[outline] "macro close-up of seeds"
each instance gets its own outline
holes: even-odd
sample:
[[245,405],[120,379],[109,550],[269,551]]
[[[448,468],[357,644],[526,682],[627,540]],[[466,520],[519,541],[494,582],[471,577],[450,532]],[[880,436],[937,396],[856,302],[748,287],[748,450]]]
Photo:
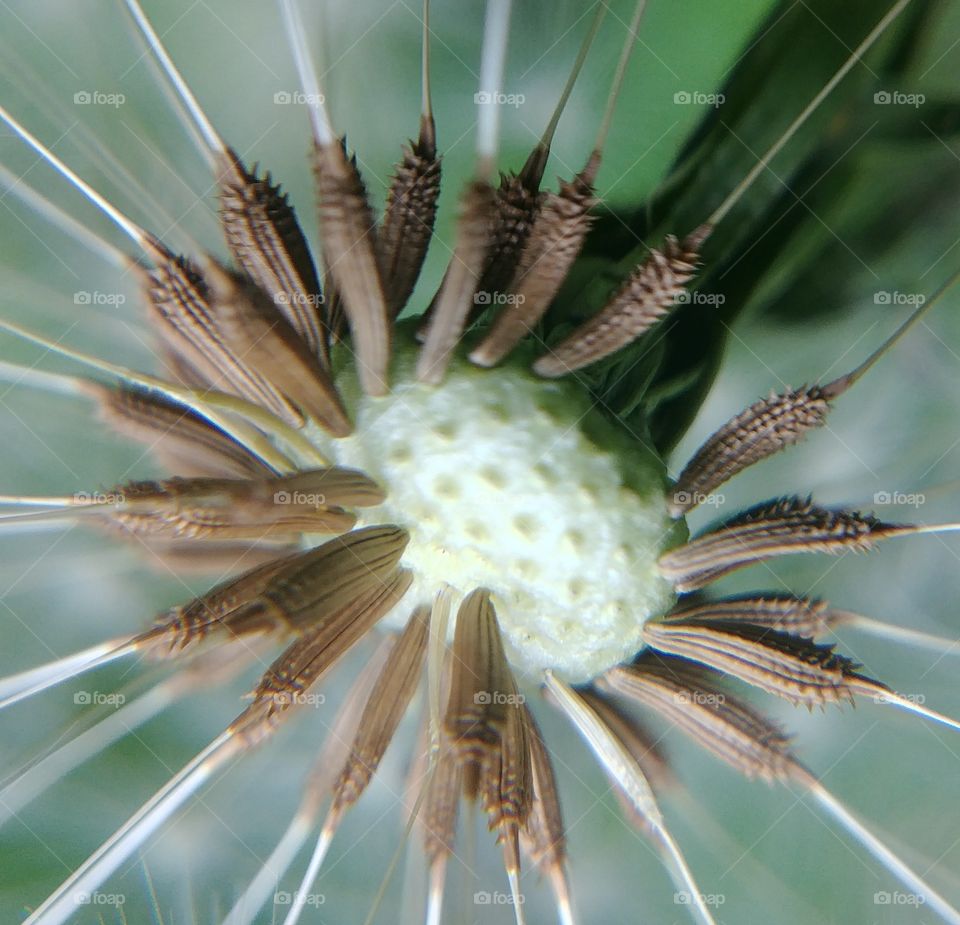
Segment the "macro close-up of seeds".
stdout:
[[708,5],[632,0],[431,3],[427,0],[85,0],[0,3],[0,218],[3,284],[0,323],[0,921],[41,925],[388,923],[960,923],[960,314],[960,4],[949,0],[751,0]]

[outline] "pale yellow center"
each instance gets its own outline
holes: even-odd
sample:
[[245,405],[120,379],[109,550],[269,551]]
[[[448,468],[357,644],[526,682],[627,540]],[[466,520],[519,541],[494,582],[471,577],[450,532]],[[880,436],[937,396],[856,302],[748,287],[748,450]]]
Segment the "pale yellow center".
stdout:
[[518,364],[482,371],[456,358],[442,386],[423,386],[414,380],[415,349],[398,343],[390,395],[375,399],[361,394],[351,367],[337,378],[356,427],[354,435],[336,441],[318,431],[310,435],[333,463],[365,471],[388,491],[386,503],[362,511],[360,524],[396,522],[412,534],[402,563],[415,574],[413,589],[384,625],[402,626],[414,605],[430,601],[444,582],[462,596],[479,587],[490,589],[511,663],[521,675],[537,676],[548,667],[572,682],[586,681],[640,649],[644,620],[665,612],[674,602],[674,591],[655,566],[661,551],[677,542],[679,527],[667,516],[665,472],[660,460],[639,439],[606,422],[577,383],[540,380]]

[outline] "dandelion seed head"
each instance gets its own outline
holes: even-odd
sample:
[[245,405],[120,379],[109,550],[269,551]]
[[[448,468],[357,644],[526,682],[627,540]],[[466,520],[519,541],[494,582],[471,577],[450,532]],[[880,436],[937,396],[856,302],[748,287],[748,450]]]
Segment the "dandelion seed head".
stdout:
[[[883,341],[872,327],[838,339],[787,384],[779,339],[761,358],[765,398],[735,415],[726,395],[688,457],[671,449],[705,398],[722,351],[717,344],[787,249],[779,221],[726,219],[757,179],[805,173],[803,124],[836,91],[857,102],[855,86],[839,86],[911,0],[890,0],[882,19],[850,12],[857,24],[831,78],[809,79],[790,53],[807,8],[776,15],[717,94],[672,89],[674,106],[721,101],[636,221],[616,201],[633,202],[605,144],[621,86],[648,112],[656,108],[656,83],[625,79],[630,56],[658,45],[638,38],[647,0],[633,0],[630,24],[615,14],[619,61],[602,111],[563,110],[608,9],[583,7],[568,33],[582,37],[563,92],[534,62],[518,79],[509,66],[511,0],[490,0],[470,89],[456,109],[477,124],[473,172],[457,168],[471,136],[431,107],[429,2],[422,4],[422,26],[420,127],[387,179],[362,131],[389,125],[390,96],[416,69],[409,53],[393,68],[379,52],[370,74],[391,76],[374,98],[365,72],[362,106],[344,106],[342,61],[383,28],[349,28],[348,47],[303,21],[298,0],[278,4],[298,73],[272,99],[312,127],[316,214],[271,153],[260,167],[244,134],[227,132],[205,88],[190,89],[156,29],[135,0],[125,0],[134,25],[212,174],[229,259],[189,236],[131,176],[142,209],[105,199],[20,105],[0,112],[11,132],[123,230],[135,255],[107,244],[29,187],[34,209],[138,279],[140,293],[75,293],[74,307],[112,306],[124,323],[149,317],[161,378],[75,349],[71,328],[55,339],[4,321],[3,330],[87,368],[81,377],[7,364],[18,382],[92,400],[106,424],[143,445],[164,473],[150,482],[112,471],[92,492],[0,496],[11,528],[67,522],[96,530],[98,552],[123,537],[176,578],[198,568],[218,572],[217,584],[108,640],[0,680],[0,712],[88,673],[73,702],[89,726],[0,786],[0,825],[99,752],[117,768],[127,759],[107,750],[182,697],[216,699],[246,669],[261,674],[233,721],[181,767],[151,749],[166,771],[163,785],[47,896],[30,889],[28,925],[68,925],[115,904],[124,922],[144,918],[121,890],[133,858],[155,852],[203,876],[193,921],[220,921],[226,883],[227,925],[313,922],[321,911],[343,918],[353,882],[373,921],[388,917],[405,853],[403,920],[543,921],[532,880],[551,890],[560,923],[574,925],[583,884],[601,885],[589,916],[620,915],[628,894],[644,895],[646,919],[673,922],[680,905],[703,925],[790,905],[777,875],[775,906],[757,874],[776,870],[769,828],[748,848],[736,833],[766,820],[760,799],[746,814],[710,778],[690,788],[698,763],[670,754],[674,729],[746,777],[788,785],[851,839],[873,884],[875,863],[903,889],[874,893],[875,907],[898,897],[955,925],[960,915],[929,866],[901,857],[878,838],[860,803],[875,767],[844,788],[832,772],[846,757],[809,750],[777,704],[828,706],[862,700],[958,731],[925,682],[905,689],[899,659],[882,675],[858,639],[834,638],[837,627],[951,654],[953,639],[875,619],[819,588],[833,564],[802,590],[773,570],[783,558],[811,552],[839,557],[912,535],[960,532],[960,526],[807,496],[812,467],[763,493],[761,479],[741,478],[742,504],[714,490],[808,436],[848,435],[825,418],[837,400],[925,317],[918,307]],[[611,877],[618,849],[585,850],[582,822],[612,794],[675,885],[670,906],[632,865],[628,885]],[[187,807],[215,794],[242,758],[253,800],[226,793],[221,821],[248,851],[230,853],[218,828],[193,826]],[[783,73],[804,92],[767,98],[768,45],[782,27]],[[551,145],[560,120],[597,127],[596,140],[569,157]],[[725,866],[721,875],[670,821],[675,801]],[[135,655],[148,669],[115,692],[92,673]],[[376,892],[368,880],[386,862],[388,809],[403,806],[404,834]],[[499,874],[474,855],[479,814],[503,854]],[[520,122],[535,144],[522,169],[510,148],[508,124]],[[750,567],[760,586],[731,598],[717,582]],[[266,806],[282,792],[300,799],[284,830]],[[439,289],[427,290],[431,253],[450,260]],[[789,830],[788,870],[797,869],[796,814],[778,813]],[[75,106],[120,104],[115,94],[80,91]],[[830,898],[803,912],[805,921],[840,912]],[[687,528],[711,507],[719,517],[691,540]],[[861,919],[869,903],[849,878],[850,906]],[[575,735],[600,765],[581,772]],[[149,882],[149,903],[158,922],[166,900]],[[715,810],[734,810],[724,830],[709,828]],[[254,750],[269,750],[269,772],[256,775]],[[933,306],[960,277],[958,270],[928,298]],[[808,735],[821,743],[827,727],[819,713]],[[565,738],[544,716],[554,710],[567,722]],[[473,916],[456,893],[475,885]],[[851,752],[871,729],[851,724]],[[375,807],[376,825],[346,823]],[[814,13],[817,61],[825,21]],[[762,843],[764,871],[748,856]],[[92,144],[123,175],[106,145]],[[270,826],[246,818],[252,804]],[[895,304],[886,288],[873,304]]]

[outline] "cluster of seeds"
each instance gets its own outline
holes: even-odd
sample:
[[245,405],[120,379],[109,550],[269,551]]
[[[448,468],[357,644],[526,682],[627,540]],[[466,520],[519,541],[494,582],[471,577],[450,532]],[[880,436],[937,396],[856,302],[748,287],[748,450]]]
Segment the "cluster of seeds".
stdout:
[[[107,367],[121,385],[85,384],[113,428],[148,445],[178,476],[117,486],[107,499],[32,499],[47,514],[76,517],[146,545],[154,555],[225,562],[252,555],[255,565],[158,618],[142,632],[0,682],[0,708],[74,675],[135,652],[200,666],[213,656],[242,664],[249,645],[261,638],[286,644],[259,680],[249,707],[36,910],[27,921],[54,925],[72,917],[77,892],[96,888],[227,761],[267,739],[341,659],[379,627],[386,639],[358,679],[322,760],[327,773],[310,777],[302,813],[313,823],[325,793],[330,803],[301,892],[305,896],[343,816],[367,788],[417,690],[427,687],[422,742],[413,763],[419,825],[430,871],[427,922],[440,922],[445,868],[454,850],[460,804],[479,805],[499,838],[518,922],[522,919],[521,865],[524,854],[548,876],[563,923],[574,919],[567,881],[565,833],[549,750],[523,692],[538,684],[594,750],[631,817],[656,847],[680,889],[702,896],[659,810],[658,794],[670,771],[626,703],[652,709],[749,777],[791,782],[805,789],[948,922],[960,915],[845,810],[795,758],[787,734],[723,683],[727,677],[807,707],[873,696],[950,726],[956,722],[898,695],[816,638],[851,616],[811,599],[762,592],[718,600],[686,596],[743,567],[783,555],[868,549],[884,538],[953,527],[896,525],[792,496],[763,502],[688,541],[683,516],[728,479],[822,427],[833,401],[857,381],[937,300],[932,298],[862,365],[840,379],[771,395],[724,424],[696,453],[673,486],[643,434],[628,433],[600,412],[573,373],[615,354],[664,320],[695,279],[703,244],[746,183],[698,227],[653,249],[594,315],[547,349],[530,336],[553,302],[589,233],[604,139],[644,5],[637,6],[596,142],[582,170],[552,192],[541,189],[553,131],[604,10],[599,8],[551,122],[520,172],[491,181],[496,124],[481,125],[476,175],[463,192],[452,259],[438,293],[416,322],[397,321],[412,296],[433,232],[442,167],[427,93],[419,133],[396,169],[382,220],[374,215],[355,161],[331,126],[293,2],[281,3],[311,109],[323,274],[284,194],[222,141],[181,78],[135,0],[126,0],[131,14],[189,111],[216,167],[221,223],[233,263],[176,253],[105,200],[2,109],[5,123],[113,219],[139,249],[144,263],[124,258],[138,275],[165,372],[161,379]],[[491,0],[481,90],[499,86],[495,49],[504,47],[510,3]],[[265,895],[257,877],[227,921],[250,922]],[[857,61],[883,30],[880,24],[852,54]],[[703,922],[713,917],[701,898],[692,907]],[[302,901],[289,910],[288,925],[302,915]]]

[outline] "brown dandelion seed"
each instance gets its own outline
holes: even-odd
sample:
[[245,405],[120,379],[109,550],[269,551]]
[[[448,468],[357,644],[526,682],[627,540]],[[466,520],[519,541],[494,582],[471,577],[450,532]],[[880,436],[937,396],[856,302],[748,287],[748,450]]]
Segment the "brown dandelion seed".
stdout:
[[681,660],[648,654],[640,656],[634,664],[611,669],[602,680],[610,690],[634,700],[660,714],[712,753],[749,777],[760,777],[771,781],[785,779],[789,774],[793,761],[788,738],[780,728],[712,681],[706,673]]
[[487,256],[496,219],[495,195],[487,180],[478,179],[469,184],[463,195],[454,251],[436,302],[417,365],[417,375],[421,381],[436,385],[442,381],[449,361],[462,333],[474,301],[474,296]]
[[211,297],[211,312],[223,337],[234,354],[264,373],[299,409],[337,436],[345,436],[351,431],[351,425],[329,373],[278,311],[274,304],[259,287],[244,277],[212,264],[205,269]]
[[508,289],[516,297],[496,317],[490,330],[470,355],[471,361],[482,366],[493,366],[510,352],[541,318],[555,297],[581,249],[592,224],[591,210],[598,201],[592,184],[599,162],[599,155],[594,155],[583,170],[570,181],[561,181],[559,192],[546,192]]
[[661,250],[654,249],[601,310],[536,361],[533,369],[540,375],[553,378],[575,371],[611,355],[638,338],[671,311],[693,277],[699,261],[699,248],[711,228],[704,226],[680,241],[669,235]]
[[[331,801],[300,890],[309,889],[341,818],[371,783],[425,674],[428,694],[408,786],[429,867],[428,922],[440,922],[446,864],[454,853],[460,801],[481,809],[501,846],[517,922],[522,922],[521,849],[551,882],[561,922],[574,921],[566,873],[567,839],[551,754],[515,680],[515,667],[541,678],[551,701],[588,744],[624,806],[704,923],[714,921],[659,807],[658,795],[674,781],[656,741],[622,703],[648,708],[746,775],[803,786],[865,848],[949,921],[960,921],[957,912],[848,812],[796,759],[781,728],[721,685],[729,677],[808,707],[867,694],[957,729],[959,724],[858,673],[859,666],[813,638],[856,616],[811,599],[759,592],[718,601],[675,597],[749,564],[786,554],[867,548],[882,537],[959,529],[956,524],[908,527],[790,497],[758,505],[665,554],[662,530],[648,549],[649,581],[663,593],[653,606],[610,591],[606,604],[629,613],[613,634],[635,632],[628,647],[590,651],[593,615],[586,608],[548,625],[575,654],[569,679],[543,651],[551,633],[518,618],[513,554],[490,581],[467,577],[454,539],[457,499],[438,489],[433,511],[451,516],[439,540],[424,539],[396,478],[380,463],[385,431],[365,432],[365,410],[443,392],[415,387],[398,398],[387,393],[392,327],[417,282],[436,217],[440,165],[429,99],[426,5],[424,9],[422,129],[395,172],[383,221],[376,224],[357,163],[330,124],[294,0],[280,0],[294,59],[310,104],[327,302],[293,209],[268,174],[251,169],[217,137],[134,0],[126,2],[203,138],[219,184],[223,232],[239,269],[176,254],[113,207],[0,110],[17,132],[127,233],[153,266],[139,268],[166,369],[192,386],[183,390],[105,362],[87,365],[118,377],[122,389],[91,388],[105,417],[185,474],[119,486],[111,503],[5,496],[1,504],[52,507],[23,516],[105,519],[136,539],[167,541],[173,551],[271,557],[158,618],[153,627],[0,680],[0,708],[125,655],[178,656],[190,667],[248,646],[285,645],[256,685],[250,706],[123,825],[29,919],[57,925],[74,915],[77,892],[97,889],[227,763],[266,739],[381,621],[388,635],[352,686],[287,833],[244,894],[256,913],[274,884],[273,858],[293,857],[317,826],[324,793]],[[481,366],[497,364],[544,315],[579,253],[588,229],[600,156],[645,4],[638,0],[595,143],[586,167],[554,194],[539,191],[553,130],[605,8],[601,3],[547,130],[519,174],[505,173],[493,189],[499,117],[494,106],[479,113],[476,172],[465,192],[454,251],[417,364],[416,379],[432,384],[463,374],[453,352],[478,310],[478,292],[514,295],[470,357]],[[702,240],[905,4],[901,0],[704,225],[680,241],[671,237],[629,276],[604,308],[534,366],[541,376],[556,377],[611,356],[662,320],[693,277]],[[916,312],[863,365],[831,383],[791,390],[756,403],[716,432],[681,474],[671,513],[678,518],[724,481],[822,425],[829,405],[922,316]],[[491,0],[481,65],[481,90],[502,86],[510,3]],[[335,346],[337,369],[357,369],[356,435],[333,381],[326,340],[337,339],[341,306],[351,336]],[[527,377],[509,381],[510,399],[581,394]],[[469,486],[473,459],[490,452],[477,480],[488,486],[506,454],[473,442],[461,477]],[[658,461],[649,474],[655,523],[664,524],[664,468]],[[360,527],[355,510],[387,502],[396,523]],[[529,419],[496,416],[497,433],[523,434]],[[352,466],[370,449],[382,488]],[[529,539],[530,554],[550,556],[549,529]],[[445,617],[463,588],[476,588],[460,601],[450,645]],[[608,526],[599,490],[584,485],[604,529]],[[406,462],[421,469],[443,455],[426,452]],[[340,465],[309,469],[319,452]],[[432,557],[444,565],[440,578],[421,563]],[[578,568],[591,560],[582,541],[574,559]],[[612,566],[603,577],[612,586],[621,576]],[[303,903],[298,899],[286,919],[292,925]]]
[[870,549],[878,540],[914,529],[884,523],[871,516],[843,510],[831,510],[814,505],[809,498],[788,497],[779,500],[763,502],[737,515],[720,526],[664,554],[660,560],[660,569],[680,591],[694,591],[732,571],[780,555],[811,552],[838,554],[847,550],[858,551]]
[[122,499],[116,510],[104,512],[106,517],[133,533],[197,539],[257,541],[277,536],[293,540],[305,533],[344,533],[354,526],[357,518],[343,510],[343,506],[369,506],[380,502],[384,495],[371,480],[361,473],[348,470],[326,469],[300,472],[292,476],[255,480],[180,477],[159,481],[138,481],[119,486],[108,494]]
[[322,365],[328,366],[328,335],[324,327],[322,290],[312,256],[288,197],[272,182],[269,174],[259,177],[255,168],[249,172],[234,150],[226,148],[219,173],[221,221],[230,251],[241,268],[272,300],[281,314],[309,351]]
[[687,464],[677,480],[670,509],[672,516],[678,517],[695,507],[702,498],[746,468],[803,439],[807,432],[824,424],[830,406],[826,392],[817,386],[803,387],[780,394],[773,393],[767,398],[753,404],[714,433]]
[[427,643],[429,624],[429,608],[417,608],[411,616],[406,628],[396,641],[385,662],[383,670],[370,695],[358,725],[358,730],[345,763],[333,787],[334,794],[331,813],[339,813],[355,803],[369,783],[394,735],[420,680]]
[[394,527],[373,527],[351,532],[307,551],[285,556],[220,585],[186,605],[174,609],[160,618],[152,629],[138,637],[139,643],[165,645],[169,651],[178,651],[208,635],[213,630],[225,630],[234,636],[270,632],[282,635],[308,630],[315,622],[337,613],[385,583],[394,573],[406,542],[406,534]]
[[843,394],[889,351],[930,309],[946,289],[942,287],[930,300],[926,300],[863,362],[851,372],[823,385],[805,386],[778,394],[773,392],[730,420],[706,441],[687,464],[678,479],[670,506],[671,516],[678,517],[700,504],[712,491],[750,466],[804,439],[808,432],[824,425],[833,400]]
[[800,636],[815,637],[827,632],[838,620],[837,615],[826,602],[790,595],[765,593],[759,594],[754,593],[722,599],[682,605],[662,618],[664,623],[704,620],[717,620],[751,624],[785,632]]
[[440,190],[441,163],[437,153],[432,117],[422,119],[419,139],[404,150],[402,161],[397,165],[389,189],[386,208],[378,233],[378,242],[390,316],[395,319],[407,304],[423,265],[434,227]]
[[202,153],[213,167],[220,199],[220,221],[226,242],[239,267],[274,301],[281,313],[312,354],[326,366],[328,362],[327,333],[324,329],[321,310],[323,298],[313,258],[293,208],[279,186],[273,184],[269,175],[260,177],[256,168],[249,170],[237,152],[223,141],[176,66],[137,0],[126,0],[127,9],[150,52],[157,60],[193,126],[202,144]]
[[321,242],[326,266],[341,300],[349,323],[357,358],[358,374],[367,394],[382,395],[387,388],[390,341],[389,316],[377,254],[376,225],[363,182],[354,163],[346,157],[344,146],[339,140],[326,143],[317,141],[314,151],[314,170],[321,227]]
[[265,672],[253,694],[254,701],[241,719],[235,722],[234,729],[246,732],[252,725],[255,735],[266,724],[274,723],[278,715],[285,713],[314,684],[400,600],[410,585],[411,575],[403,570],[394,570],[386,579],[368,584],[365,591],[351,596],[334,608],[326,609],[320,616],[315,612],[307,615],[315,626],[288,647]]
[[860,681],[865,680],[855,671],[861,666],[834,651],[835,646],[815,644],[811,639],[752,624],[703,618],[665,624],[648,622],[643,633],[649,647],[665,654],[679,656],[715,669],[782,697],[795,704],[818,705],[830,702],[851,701]]
[[[174,254],[149,235],[147,249],[154,264],[153,269],[141,273],[155,331],[162,344],[188,372],[188,380],[233,393],[265,408],[293,426],[302,426],[303,416],[265,376],[254,370],[244,355],[238,353],[227,343],[214,315],[214,307],[208,282],[202,270],[192,261]],[[229,272],[211,258],[206,265],[218,277]]]

